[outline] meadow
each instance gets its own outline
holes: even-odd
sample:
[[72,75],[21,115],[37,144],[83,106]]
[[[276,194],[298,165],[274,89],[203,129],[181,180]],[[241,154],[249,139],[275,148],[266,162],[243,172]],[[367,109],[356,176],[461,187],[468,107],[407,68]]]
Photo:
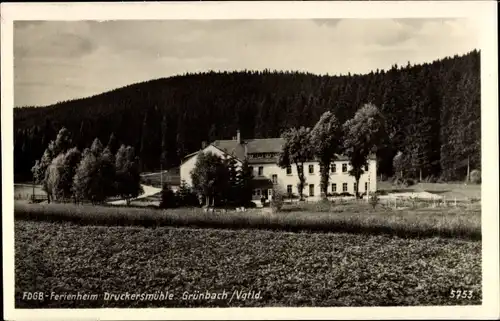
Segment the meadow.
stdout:
[[114,226],[133,226],[156,227],[160,226],[239,229],[262,229],[282,231],[338,232],[372,234],[373,235],[384,234],[408,238],[431,237],[435,236],[476,240],[481,240],[481,213],[480,206],[452,207],[437,208],[427,207],[406,208],[401,210],[379,205],[374,209],[367,203],[360,201],[348,201],[340,203],[317,203],[285,206],[281,212],[275,213],[265,212],[258,209],[252,209],[245,212],[210,213],[198,208],[188,208],[161,210],[150,208],[140,208],[63,204],[32,204],[15,202],[15,219],[58,222],[71,222],[84,225],[91,224]]
[[[367,306],[452,305],[481,304],[481,242],[439,238],[406,239],[392,236],[342,233],[292,233],[245,229],[239,230],[79,225],[70,223],[16,220],[15,225],[16,308],[189,307]],[[102,294],[97,301],[66,301],[59,300],[27,301],[22,299],[23,291],[36,291],[64,293]],[[214,299],[182,300],[183,293],[207,292],[260,292],[259,299]],[[154,293],[158,291],[173,293],[173,300],[129,300],[121,301],[103,300],[102,293]],[[450,289],[472,290],[471,298],[451,299]]]
[[400,191],[402,190],[406,192],[427,192],[435,194],[449,200],[454,200],[481,199],[481,184],[465,184],[462,182],[433,183],[419,182],[414,185],[402,188],[395,185],[388,181],[377,181],[377,188],[379,191],[388,192]]
[[[33,185],[27,184],[14,184],[14,199],[17,200],[28,200],[30,199],[32,194],[33,194]],[[35,195],[45,195],[45,193],[39,185],[35,185]]]

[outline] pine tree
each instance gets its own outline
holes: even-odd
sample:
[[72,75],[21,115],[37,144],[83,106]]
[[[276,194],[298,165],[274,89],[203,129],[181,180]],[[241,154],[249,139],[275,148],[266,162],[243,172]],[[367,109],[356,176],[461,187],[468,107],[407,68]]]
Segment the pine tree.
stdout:
[[140,183],[139,160],[135,155],[134,148],[130,146],[121,145],[121,146],[117,152],[115,159],[115,171],[116,175],[115,182],[116,182],[115,189],[115,193],[125,199],[128,206],[130,203],[130,199],[138,196],[143,192]]
[[167,168],[168,166],[168,137],[167,119],[165,114],[162,119],[161,126],[161,164],[163,168]]
[[248,206],[252,199],[253,188],[252,184],[253,178],[253,172],[250,166],[247,157],[243,161],[241,166],[237,172],[236,182],[238,194],[238,199],[237,204],[243,206]]
[[114,133],[114,132],[110,134],[109,140],[107,146],[107,147],[112,155],[116,154],[117,151],[120,146],[119,142]]

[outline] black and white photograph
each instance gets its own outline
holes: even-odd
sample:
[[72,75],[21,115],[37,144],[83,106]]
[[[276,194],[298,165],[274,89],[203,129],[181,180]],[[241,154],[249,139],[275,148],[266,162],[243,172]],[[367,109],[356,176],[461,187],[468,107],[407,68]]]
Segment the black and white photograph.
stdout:
[[[114,4],[48,4],[44,5],[2,4],[2,151],[4,304],[8,319],[71,318],[151,319],[153,314],[141,316],[140,311],[161,311],[160,318],[334,318],[411,316],[410,308],[421,308],[413,316],[498,318],[498,123],[496,3],[488,1],[408,2],[408,12],[389,2],[326,3],[280,3]],[[396,308],[374,313],[371,308]],[[335,308],[350,308],[338,315]]]

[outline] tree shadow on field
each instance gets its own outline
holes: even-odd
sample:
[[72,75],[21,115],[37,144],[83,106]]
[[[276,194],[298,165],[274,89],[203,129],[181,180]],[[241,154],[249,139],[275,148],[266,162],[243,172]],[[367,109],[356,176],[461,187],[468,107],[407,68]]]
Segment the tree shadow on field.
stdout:
[[447,193],[452,191],[450,190],[425,190],[425,192],[426,192],[434,194],[442,194]]
[[408,193],[415,192],[415,189],[409,188],[394,188],[392,189],[386,189],[377,191],[377,194],[380,195],[386,195],[392,193]]

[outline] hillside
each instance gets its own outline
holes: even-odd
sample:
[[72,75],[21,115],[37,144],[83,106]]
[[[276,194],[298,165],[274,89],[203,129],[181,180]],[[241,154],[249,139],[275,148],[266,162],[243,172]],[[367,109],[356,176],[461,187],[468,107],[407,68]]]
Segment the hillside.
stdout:
[[324,111],[333,110],[342,123],[351,117],[362,104],[371,101],[381,109],[387,120],[392,139],[392,145],[380,152],[380,173],[392,175],[392,158],[398,150],[404,152],[406,168],[415,176],[421,168],[424,176],[440,176],[444,179],[462,179],[464,163],[470,158],[471,168],[480,168],[480,51],[474,51],[464,56],[448,57],[431,63],[420,65],[394,66],[388,71],[374,71],[366,75],[322,76],[293,72],[253,71],[192,74],[159,79],[131,85],[91,97],[58,103],[50,106],[14,108],[15,148],[14,152],[16,180],[31,179],[30,168],[42,154],[49,141],[53,139],[61,126],[67,126],[80,148],[90,145],[96,136],[105,144],[112,132],[121,142],[134,146],[141,156],[143,171],[158,170],[164,150],[164,166],[176,166],[182,156],[199,149],[203,141],[232,137],[239,127],[243,137],[277,137],[283,129],[293,126],[312,126]]

